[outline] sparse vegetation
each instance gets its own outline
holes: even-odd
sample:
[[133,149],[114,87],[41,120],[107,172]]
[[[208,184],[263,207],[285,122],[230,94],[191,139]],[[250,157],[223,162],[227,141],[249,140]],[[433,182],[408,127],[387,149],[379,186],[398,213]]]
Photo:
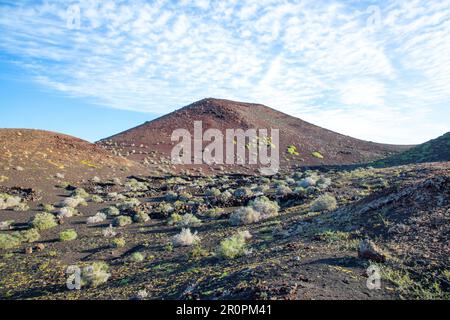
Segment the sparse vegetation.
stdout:
[[189,228],[183,228],[180,233],[176,235],[172,238],[172,242],[174,246],[189,246],[200,243],[200,238],[197,234],[197,232],[194,233],[193,234]]
[[226,259],[233,259],[240,256],[245,255],[249,252],[247,248],[247,240],[251,238],[250,232],[246,231],[241,231],[235,235],[228,238],[220,242],[220,244],[217,250],[217,256]]
[[335,197],[329,194],[325,194],[320,196],[315,200],[311,203],[310,209],[315,212],[321,212],[326,210],[329,211],[333,210],[337,208],[337,202]]
[[92,264],[83,268],[81,275],[81,282],[82,286],[96,287],[107,282],[111,275],[108,271],[109,271],[109,267],[106,263],[102,262],[96,262]]
[[116,217],[114,220],[114,225],[118,227],[123,227],[132,224],[132,220],[131,217],[127,216],[124,216],[123,215]]
[[35,228],[38,230],[45,230],[50,229],[57,226],[57,223],[54,215],[50,213],[38,213],[30,223],[31,227]]
[[68,230],[61,231],[59,235],[59,239],[64,242],[67,241],[71,241],[75,240],[78,236],[75,230],[73,229],[66,229]]

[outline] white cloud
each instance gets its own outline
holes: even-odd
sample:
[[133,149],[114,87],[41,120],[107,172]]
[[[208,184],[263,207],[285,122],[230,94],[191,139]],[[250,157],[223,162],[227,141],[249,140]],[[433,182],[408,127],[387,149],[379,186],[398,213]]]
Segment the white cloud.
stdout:
[[[419,0],[406,2],[393,0],[374,6],[372,1],[361,1],[353,5],[335,1],[320,3],[316,1],[254,0],[245,1],[227,0],[140,1],[107,0],[101,1],[83,0],[66,3],[54,0],[22,4],[15,1],[3,1],[0,5],[0,51],[13,56],[12,61],[21,65],[37,82],[75,97],[83,97],[109,107],[158,113],[162,114],[203,97],[212,96],[263,103],[334,130],[360,138],[391,143],[418,143],[449,130],[450,78],[450,11],[450,3]],[[72,5],[79,6],[80,29],[67,28],[68,8]]]

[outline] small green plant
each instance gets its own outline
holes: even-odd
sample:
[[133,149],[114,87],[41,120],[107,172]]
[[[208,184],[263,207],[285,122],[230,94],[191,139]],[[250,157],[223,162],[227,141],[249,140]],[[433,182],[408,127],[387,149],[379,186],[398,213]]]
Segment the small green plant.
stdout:
[[102,197],[98,195],[92,195],[91,197],[91,201],[95,203],[103,203],[104,201]]
[[113,206],[110,206],[101,210],[110,217],[115,217],[120,215],[120,211],[117,207]]
[[145,212],[141,210],[136,210],[136,211],[133,217],[134,222],[139,223],[144,223],[149,221],[150,219],[149,215]]
[[248,231],[243,231],[220,242],[219,246],[217,249],[217,256],[226,259],[233,259],[237,257],[242,256],[248,253],[246,240],[252,237]]
[[311,203],[310,207],[311,211],[316,212],[321,212],[326,210],[329,211],[333,210],[337,208],[337,202],[335,197],[329,194],[325,194],[320,196]]
[[200,243],[200,238],[197,234],[197,232],[194,233],[193,234],[189,228],[185,229],[184,227],[181,232],[172,238],[172,242],[174,246],[189,246]]
[[85,189],[81,188],[78,188],[73,191],[72,192],[70,195],[72,197],[76,197],[87,198],[89,197],[89,193],[86,192]]
[[17,232],[13,232],[15,233],[5,234],[1,233],[0,236],[0,249],[10,249],[18,247],[21,243],[21,238],[19,233]]
[[41,204],[40,207],[41,210],[45,212],[52,212],[56,209],[55,208],[52,204]]
[[35,228],[40,231],[52,228],[57,226],[57,223],[55,218],[53,214],[44,212],[46,213],[38,213],[31,222],[30,224],[32,228]]
[[299,155],[299,151],[298,153],[297,148],[295,145],[290,145],[289,147],[288,145],[287,151],[289,154],[294,155]]
[[324,159],[324,156],[320,153],[316,151],[314,152],[312,152],[311,155],[316,158],[320,159]]
[[201,220],[192,214],[188,214],[180,215],[176,214],[172,214],[170,219],[169,220],[168,224],[170,225],[174,225],[178,227],[190,227],[197,226],[201,224]]
[[124,216],[123,215],[116,217],[114,220],[114,225],[119,227],[123,227],[132,224],[132,220],[131,217],[128,216]]
[[68,230],[61,231],[59,235],[59,237],[60,241],[64,242],[68,241],[72,241],[76,239],[78,235],[74,229],[66,229]]
[[111,275],[108,271],[109,271],[109,267],[106,263],[102,262],[96,262],[91,265],[84,267],[81,274],[81,285],[84,286],[96,287],[107,282]]
[[172,242],[168,242],[165,246],[166,247],[164,247],[167,252],[172,252],[174,249],[173,243]]
[[202,248],[200,244],[195,244],[191,252],[189,254],[189,259],[196,261],[197,261],[205,257],[209,256],[209,252],[206,250]]
[[120,237],[112,239],[111,244],[113,248],[121,248],[125,247],[126,243],[125,239],[123,237]]
[[34,228],[33,228],[20,232],[20,237],[22,242],[26,242],[30,243],[38,241],[40,239],[40,235],[38,230]]
[[135,262],[143,262],[145,259],[145,255],[143,253],[137,252],[133,252],[135,253],[132,253],[130,257],[130,261]]

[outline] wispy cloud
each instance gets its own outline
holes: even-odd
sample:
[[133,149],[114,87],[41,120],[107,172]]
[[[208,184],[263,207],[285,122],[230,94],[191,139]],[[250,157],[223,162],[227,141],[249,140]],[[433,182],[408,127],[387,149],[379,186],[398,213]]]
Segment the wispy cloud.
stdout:
[[162,114],[198,99],[210,96],[263,103],[328,128],[363,139],[397,143],[419,143],[450,130],[450,3],[446,1],[357,1],[353,2],[331,1],[320,3],[316,1],[257,0],[241,1],[232,0],[132,1],[108,0],[50,1],[0,1],[0,49],[2,54],[29,71],[35,81],[73,96],[88,98],[97,103],[115,108],[153,112]]

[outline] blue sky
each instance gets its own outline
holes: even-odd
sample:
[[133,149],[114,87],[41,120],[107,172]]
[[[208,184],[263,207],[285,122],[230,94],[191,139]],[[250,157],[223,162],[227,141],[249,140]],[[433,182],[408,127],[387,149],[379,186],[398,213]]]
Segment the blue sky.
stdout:
[[391,143],[420,143],[450,131],[450,1],[389,1],[238,0],[122,1],[118,0],[42,1],[20,1],[0,0],[0,127],[31,127],[64,132],[94,141],[136,125],[205,97],[213,97],[261,103],[332,130],[366,140]]

